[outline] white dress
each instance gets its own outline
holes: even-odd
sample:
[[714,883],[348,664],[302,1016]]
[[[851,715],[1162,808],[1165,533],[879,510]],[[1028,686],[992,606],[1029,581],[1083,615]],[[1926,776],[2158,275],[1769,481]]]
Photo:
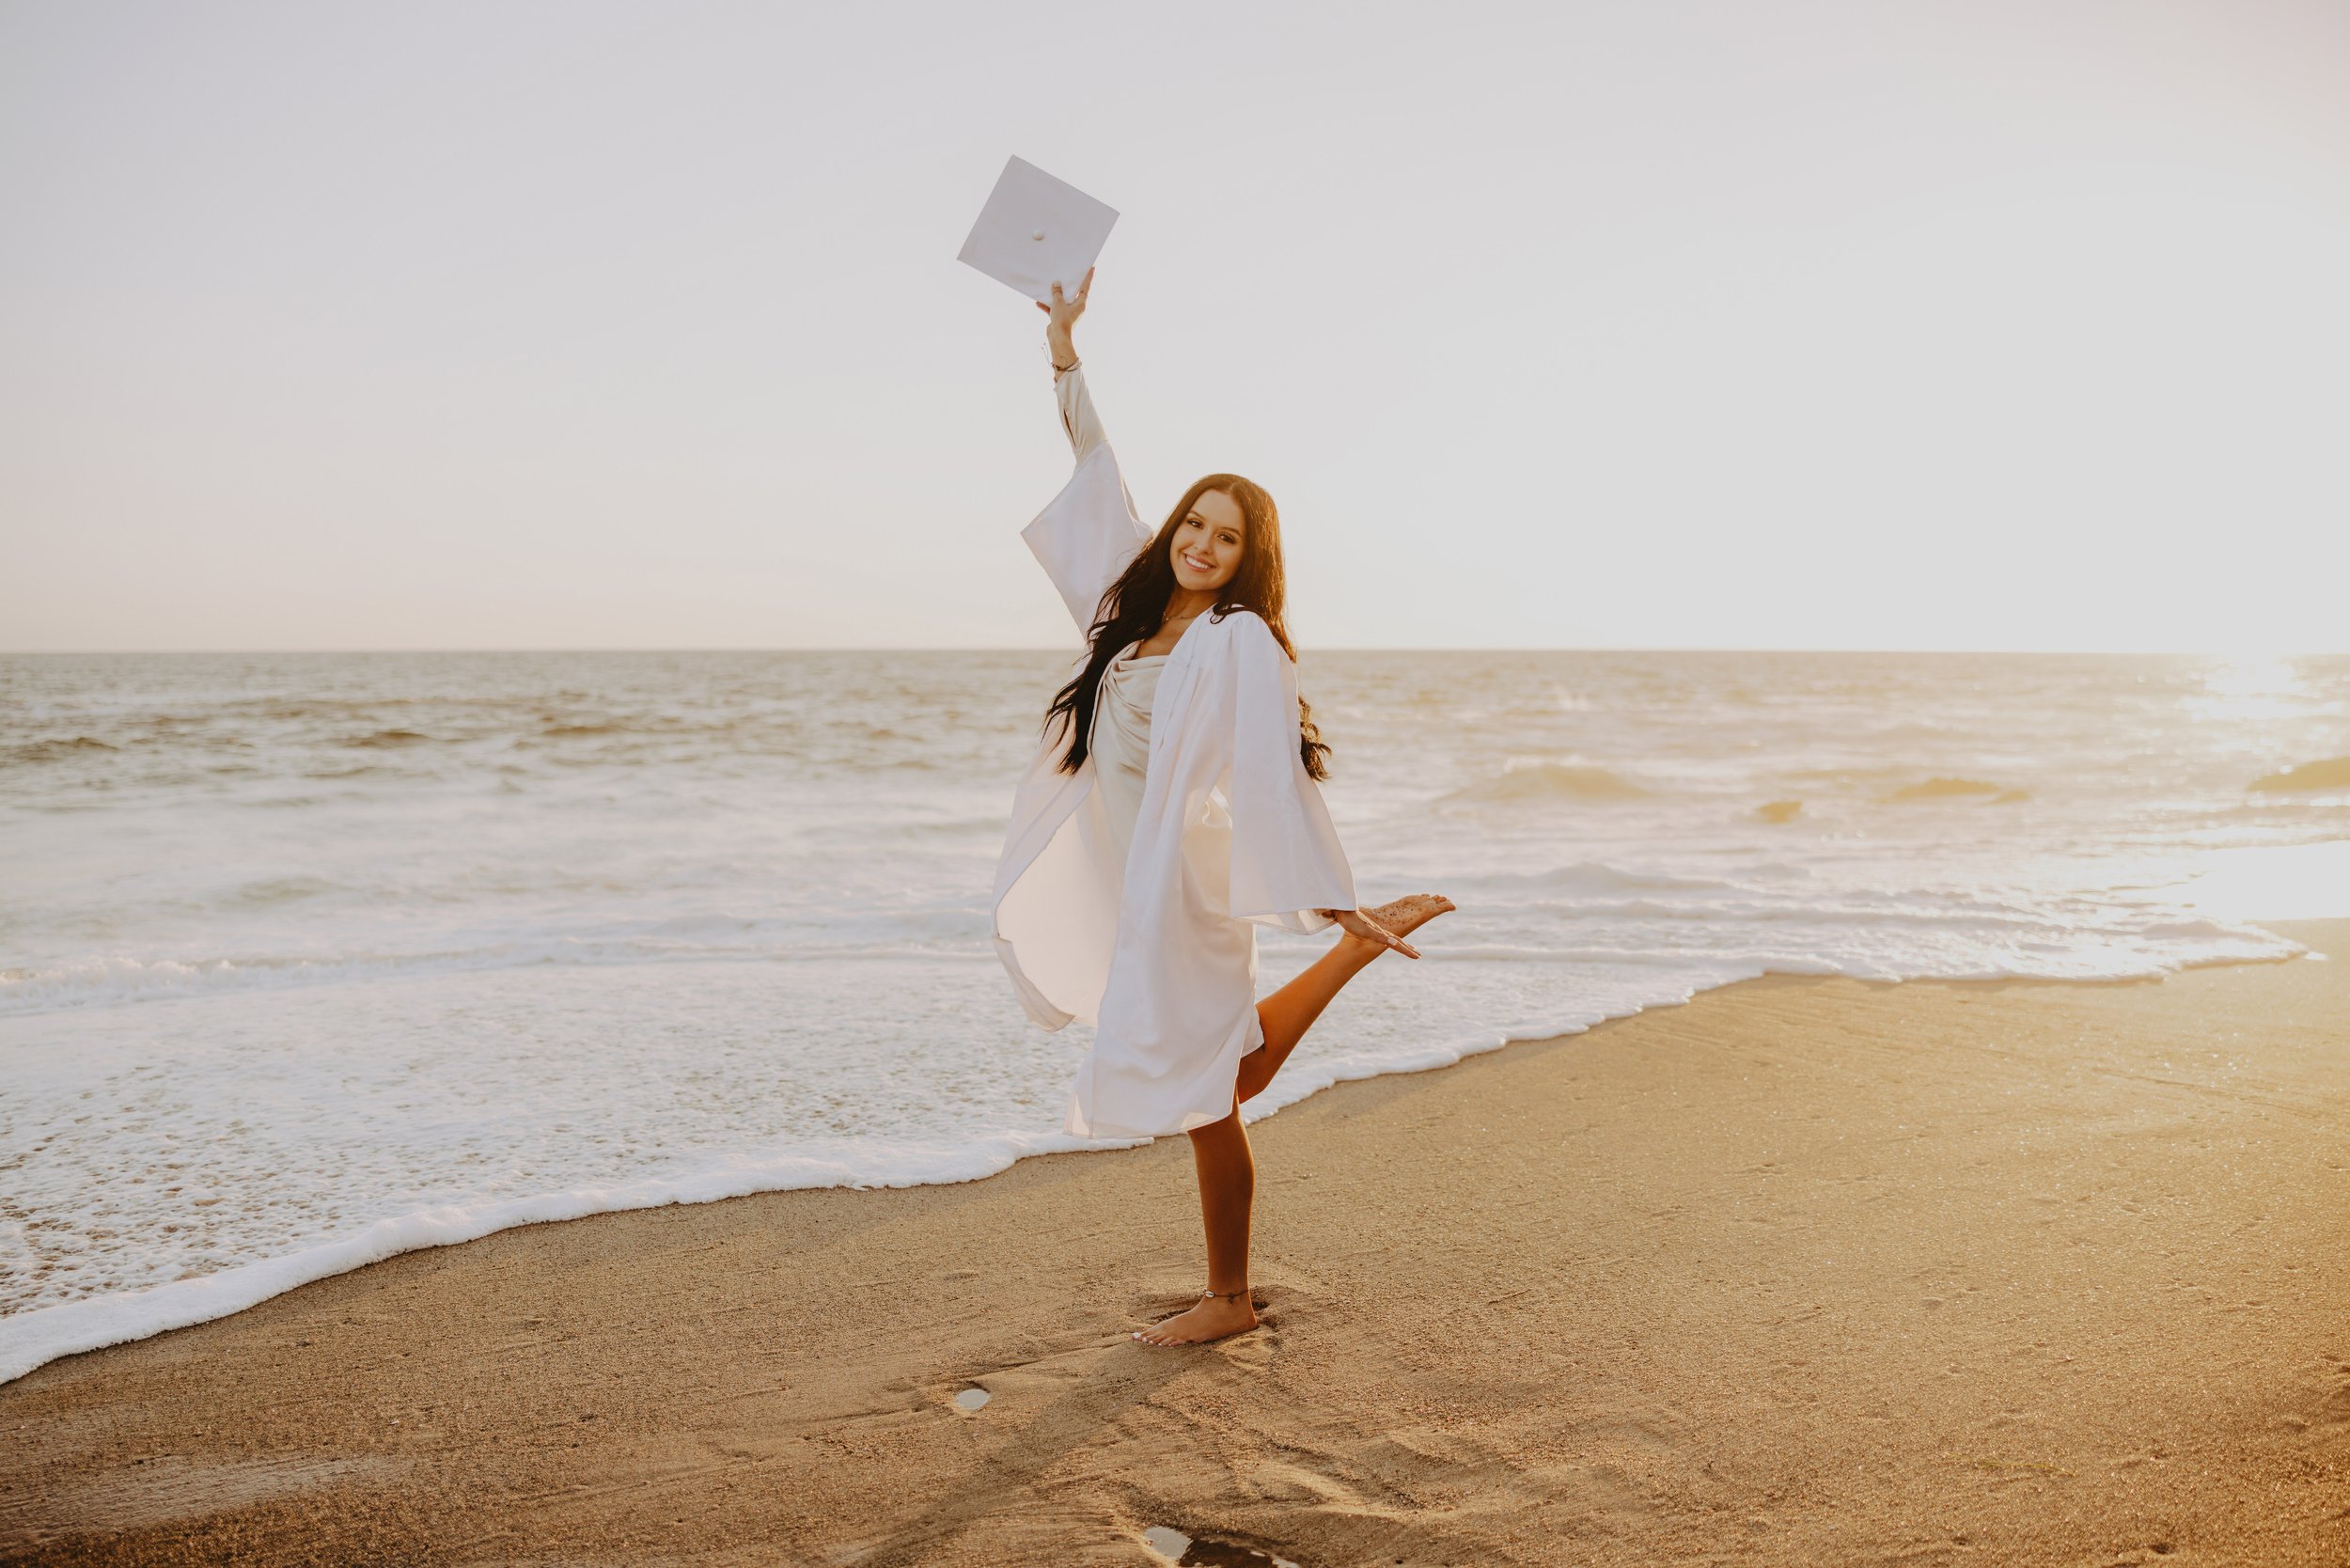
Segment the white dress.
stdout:
[[1168,655],[1136,655],[1139,641],[1130,646],[1107,666],[1098,689],[1096,713],[1089,747],[1095,766],[1114,844],[1113,856],[1122,865],[1127,857],[1147,782],[1150,727],[1158,679]]
[[[1074,775],[1058,771],[1068,737],[1057,729],[1042,737],[1016,791],[991,904],[995,944],[1028,1015],[1047,1030],[1089,1019],[1096,1032],[1073,1083],[1063,1126],[1078,1137],[1142,1137],[1186,1131],[1230,1115],[1240,1058],[1263,1041],[1255,1011],[1256,927],[1263,923],[1308,934],[1332,924],[1315,910],[1355,906],[1351,872],[1323,800],[1300,756],[1295,667],[1257,614],[1198,617],[1169,651],[1105,677],[1090,754]],[[1152,534],[1140,521],[1077,368],[1056,378],[1062,417],[1077,462],[1071,481],[1022,534],[1085,633],[1101,596]]]

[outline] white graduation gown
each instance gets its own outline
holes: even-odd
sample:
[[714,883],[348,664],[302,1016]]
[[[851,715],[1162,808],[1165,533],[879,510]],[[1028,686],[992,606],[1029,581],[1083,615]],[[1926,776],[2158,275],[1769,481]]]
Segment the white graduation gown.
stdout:
[[[1067,739],[1058,727],[1042,738],[1017,789],[992,899],[994,942],[1028,1015],[1048,1031],[1083,1019],[1097,1028],[1071,1091],[1064,1129],[1078,1137],[1144,1137],[1186,1131],[1230,1115],[1240,1058],[1263,1042],[1255,1011],[1258,924],[1308,934],[1333,924],[1314,910],[1356,906],[1350,869],[1320,792],[1300,758],[1296,669],[1260,616],[1238,610],[1218,620],[1203,613],[1185,630],[1157,674],[1144,791],[1122,864],[1090,756],[1074,775],[1057,771]],[[1063,419],[1077,459],[1073,478],[1022,533],[1084,634],[1101,596],[1152,534],[1138,519],[1114,454],[1096,421],[1078,368],[1056,378]]]

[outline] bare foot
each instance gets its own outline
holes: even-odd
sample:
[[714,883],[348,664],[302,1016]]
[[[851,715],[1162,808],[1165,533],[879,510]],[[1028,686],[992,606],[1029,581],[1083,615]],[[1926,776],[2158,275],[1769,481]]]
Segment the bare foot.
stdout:
[[1440,895],[1423,893],[1409,895],[1366,912],[1371,917],[1398,935],[1407,935],[1420,925],[1441,914],[1453,910],[1455,906],[1449,899]]
[[1134,1331],[1130,1337],[1148,1343],[1170,1345],[1202,1342],[1243,1332],[1257,1325],[1259,1320],[1247,1294],[1235,1299],[1206,1294],[1197,1306],[1145,1329]]
[[[1403,897],[1373,909],[1360,911],[1365,917],[1399,937],[1405,937],[1419,926],[1439,915],[1452,910],[1455,906],[1449,899],[1434,894],[1416,894]],[[1349,940],[1363,940],[1350,935]]]

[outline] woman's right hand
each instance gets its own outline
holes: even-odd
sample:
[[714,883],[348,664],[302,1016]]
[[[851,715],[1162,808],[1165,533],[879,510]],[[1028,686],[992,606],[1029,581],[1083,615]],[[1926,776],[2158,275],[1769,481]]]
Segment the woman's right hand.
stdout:
[[1090,267],[1073,297],[1065,295],[1063,285],[1056,282],[1052,285],[1052,303],[1036,302],[1039,309],[1048,314],[1047,341],[1053,352],[1056,363],[1074,362],[1075,355],[1072,335],[1074,324],[1084,312],[1095,269]]

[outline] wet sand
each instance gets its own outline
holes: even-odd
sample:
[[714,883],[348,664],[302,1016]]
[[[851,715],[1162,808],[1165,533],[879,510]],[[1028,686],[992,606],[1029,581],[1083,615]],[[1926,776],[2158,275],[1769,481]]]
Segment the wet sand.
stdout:
[[1258,1331],[1186,1351],[1136,1345],[1126,1330],[1180,1307],[1202,1283],[1188,1145],[1042,1158],[964,1186],[777,1194],[530,1227],[317,1282],[228,1319],[52,1363],[0,1391],[0,1558],[24,1562],[1071,1564],[1166,1562],[1142,1533],[1158,1526],[1200,1538],[1186,1561],[1246,1561],[1245,1545],[1313,1568],[1372,1563],[2339,1563],[2350,1560],[2350,920],[2280,926],[2333,960],[2208,969],[2141,985],[1903,984],[1777,979],[1428,1074],[1339,1086],[1259,1125]]

